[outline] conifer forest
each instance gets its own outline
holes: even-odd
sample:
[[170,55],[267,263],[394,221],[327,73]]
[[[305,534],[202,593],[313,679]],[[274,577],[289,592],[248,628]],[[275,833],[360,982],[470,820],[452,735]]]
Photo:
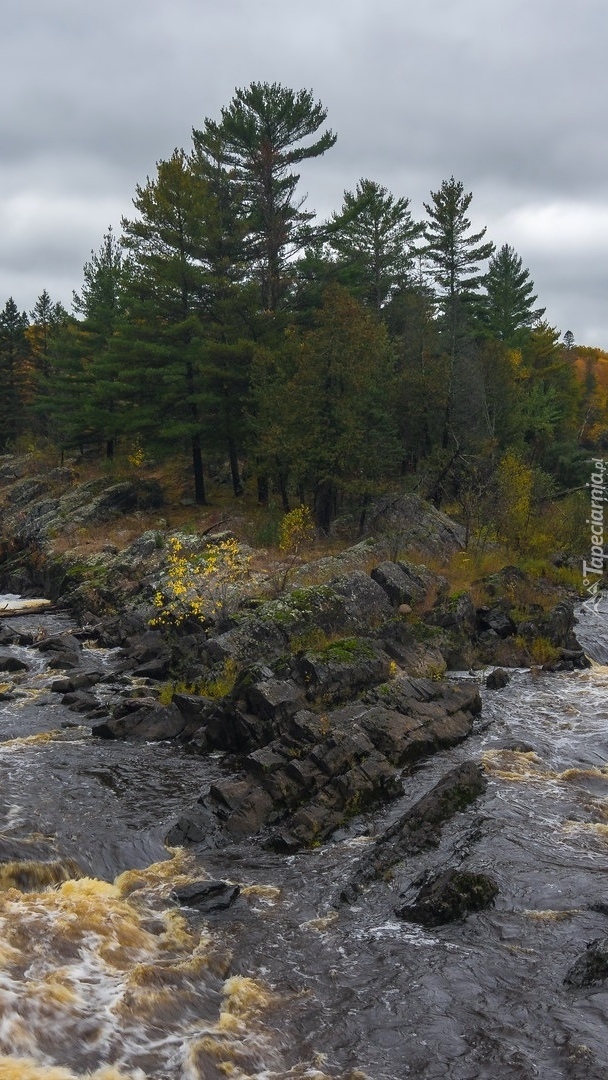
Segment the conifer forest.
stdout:
[[514,545],[532,509],[585,486],[590,458],[608,447],[608,355],[548,323],[529,271],[509,243],[499,247],[470,218],[473,195],[458,178],[439,179],[417,217],[406,193],[390,191],[371,177],[356,179],[328,220],[319,220],[307,204],[298,173],[299,164],[330,155],[336,136],[326,125],[327,111],[311,92],[255,82],[236,92],[219,116],[193,129],[191,147],[177,150],[135,189],[131,214],[122,220],[120,235],[110,227],[87,262],[70,312],[44,289],[31,313],[21,312],[11,297],[0,312],[0,449],[5,453],[42,443],[62,455],[95,454],[107,461],[161,462],[178,453],[186,456],[191,497],[197,505],[208,503],[210,479],[221,469],[235,499],[250,490],[261,504],[308,505],[322,534],[342,512],[360,516],[376,494],[403,486],[454,512],[473,531],[491,518]]

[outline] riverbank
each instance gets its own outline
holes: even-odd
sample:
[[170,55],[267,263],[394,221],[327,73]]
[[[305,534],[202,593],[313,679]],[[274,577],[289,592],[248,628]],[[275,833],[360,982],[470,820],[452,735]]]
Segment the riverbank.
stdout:
[[[0,621],[5,822],[1,870],[21,937],[67,966],[70,943],[28,932],[39,915],[39,892],[79,920],[81,895],[95,916],[103,979],[113,957],[112,978],[128,1002],[128,1021],[91,1047],[80,1033],[106,1013],[92,999],[84,1028],[80,1009],[55,996],[47,1007],[58,1035],[56,1048],[47,1023],[31,1026],[45,1060],[65,1065],[66,1039],[83,1048],[79,1070],[118,1061],[139,1066],[145,1045],[150,1076],[178,1075],[202,1029],[195,1075],[219,1075],[215,1062],[242,1062],[240,1045],[226,1042],[221,1012],[210,1039],[208,990],[220,1007],[235,979],[256,993],[273,1032],[262,1046],[256,1013],[246,1012],[239,1031],[257,1056],[246,1073],[257,1076],[271,1043],[275,1075],[401,1080],[402,1076],[530,1076],[540,1067],[561,1080],[605,1075],[604,1017],[595,1018],[606,971],[604,672],[590,669],[575,634],[576,591],[556,571],[534,575],[506,559],[481,567],[463,550],[459,526],[409,495],[393,499],[388,528],[289,560],[280,551],[252,549],[234,522],[165,524],[118,509],[108,480],[95,497],[97,524],[73,528],[69,505],[91,514],[91,489],[77,484],[22,504],[18,528],[8,533],[11,499],[4,506],[2,584],[12,592],[48,591],[54,611]],[[235,540],[250,561],[212,616],[163,618],[168,608],[181,615],[171,580],[175,542],[187,571],[203,555]],[[129,920],[142,918],[150,949],[133,970],[143,1007],[134,1013],[129,946],[105,948],[108,896]],[[171,975],[171,1004],[157,994],[165,956],[155,952],[159,917],[175,926],[178,910],[191,928]],[[231,952],[216,978],[196,967],[202,1005],[193,1006],[189,964],[201,965],[193,928]],[[601,660],[608,636],[601,617],[584,627],[588,652]],[[17,950],[11,986],[34,985],[38,967]],[[168,1042],[160,1045],[147,1011],[152,998]],[[25,1046],[9,1033],[0,1049],[11,1054]],[[273,1028],[272,993],[280,995],[280,1016]],[[201,1009],[194,1036],[188,1016]]]
[[[200,756],[221,751],[230,763],[231,778],[202,793],[196,808],[185,809],[168,836],[170,843],[225,844],[249,836],[275,850],[289,852],[322,843],[363,811],[403,794],[403,769],[467,738],[480,711],[478,680],[467,685],[446,677],[450,671],[488,672],[489,685],[499,690],[509,679],[508,669],[536,666],[555,671],[571,671],[589,664],[574,634],[574,590],[561,582],[557,565],[535,578],[493,553],[495,569],[466,581],[475,564],[463,547],[464,533],[456,523],[411,493],[381,498],[368,509],[367,522],[374,535],[292,556],[278,550],[254,549],[245,542],[243,521],[202,510],[197,529],[173,528],[159,515],[165,499],[158,481],[98,476],[80,481],[71,469],[60,468],[32,477],[18,458],[0,461],[3,532],[0,553],[0,588],[25,595],[42,594],[68,609],[81,625],[77,633],[47,637],[38,644],[59,674],[50,688],[103,739],[173,740]],[[120,650],[119,672],[125,685],[100,697],[96,676],[81,668],[82,641]],[[238,558],[219,584],[200,571],[238,549]],[[214,586],[216,603],[201,612],[199,597]],[[20,643],[7,625],[2,631],[2,644]]]

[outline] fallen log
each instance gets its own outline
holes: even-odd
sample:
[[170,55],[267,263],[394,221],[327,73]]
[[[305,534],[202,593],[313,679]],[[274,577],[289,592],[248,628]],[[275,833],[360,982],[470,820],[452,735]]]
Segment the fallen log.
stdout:
[[52,600],[40,598],[25,599],[18,598],[18,599],[0,600],[0,617],[4,618],[13,616],[29,614],[35,614],[49,609],[53,604]]

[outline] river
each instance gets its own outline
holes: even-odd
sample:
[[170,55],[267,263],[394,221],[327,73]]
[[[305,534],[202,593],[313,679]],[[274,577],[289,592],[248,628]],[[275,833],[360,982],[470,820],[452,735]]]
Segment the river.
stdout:
[[[502,691],[482,691],[484,711],[468,741],[418,766],[406,780],[406,795],[389,807],[357,819],[330,844],[287,858],[250,843],[210,854],[166,848],[162,840],[172,822],[224,768],[220,757],[198,758],[170,745],[98,741],[49,688],[52,677],[36,649],[10,648],[30,665],[24,674],[0,676],[0,741],[0,1080],[95,1078],[99,1080],[280,1080],[290,1077],[390,1080],[527,1080],[597,1080],[608,1077],[608,981],[575,991],[563,979],[589,942],[608,933],[608,668],[608,606],[580,612],[579,637],[594,662],[589,670],[558,674],[520,670]],[[364,856],[371,839],[454,765],[469,758],[483,761],[489,781],[487,793],[446,827],[439,847],[397,866],[391,880],[371,885],[352,907],[332,905],[340,886]],[[396,917],[395,906],[414,896],[423,875],[450,866],[489,873],[501,890],[492,908],[430,932]],[[172,888],[207,876],[239,883],[242,891],[231,908],[203,916],[174,902]],[[70,623],[58,614],[11,619],[11,625],[57,631]],[[89,647],[84,652],[91,667],[111,674],[114,654]]]

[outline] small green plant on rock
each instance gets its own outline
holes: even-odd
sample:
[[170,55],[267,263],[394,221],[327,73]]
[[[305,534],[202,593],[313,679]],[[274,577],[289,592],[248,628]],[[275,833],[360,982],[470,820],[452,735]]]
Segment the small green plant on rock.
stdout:
[[205,677],[192,682],[183,681],[164,684],[161,688],[158,697],[159,703],[163,705],[169,705],[176,693],[185,693],[217,700],[224,698],[233,690],[238,673],[238,668],[236,660],[228,657],[224,662],[221,669],[217,670]]
[[531,641],[528,645],[528,649],[532,660],[534,664],[542,665],[556,661],[560,655],[560,650],[547,638],[543,636],[538,636]]

